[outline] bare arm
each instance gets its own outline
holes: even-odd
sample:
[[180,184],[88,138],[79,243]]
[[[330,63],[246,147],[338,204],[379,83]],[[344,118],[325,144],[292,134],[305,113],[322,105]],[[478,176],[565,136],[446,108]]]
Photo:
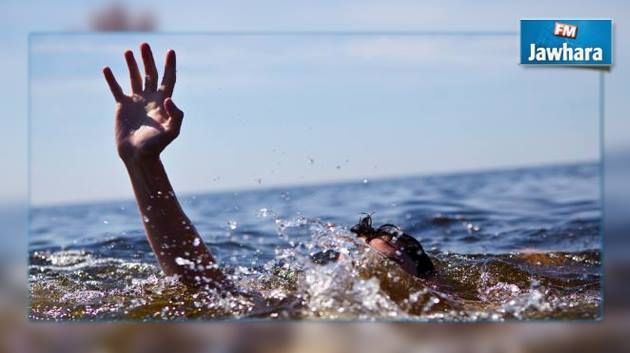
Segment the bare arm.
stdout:
[[225,276],[217,267],[214,259],[194,227],[180,206],[159,156],[166,146],[178,136],[183,118],[183,112],[176,107],[171,98],[175,82],[176,70],[175,53],[172,49],[167,52],[163,80],[158,88],[158,76],[152,53],[148,44],[144,43],[140,47],[145,69],[145,81],[143,89],[141,75],[131,50],[125,51],[125,58],[129,69],[132,91],[130,95],[125,95],[108,67],[103,69],[104,76],[116,101],[115,120],[115,137],[119,155],[127,168],[147,237],[163,271],[168,275],[178,275],[183,283],[192,286],[202,286],[207,284],[213,287],[227,285]]

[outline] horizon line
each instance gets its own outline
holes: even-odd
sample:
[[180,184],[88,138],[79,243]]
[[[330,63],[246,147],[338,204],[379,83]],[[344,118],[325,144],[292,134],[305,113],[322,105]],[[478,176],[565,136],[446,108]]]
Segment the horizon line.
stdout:
[[[516,171],[523,169],[535,169],[553,167],[566,167],[578,165],[601,164],[602,159],[582,159],[578,160],[555,162],[542,162],[530,164],[522,164],[488,167],[482,167],[478,169],[462,169],[447,171],[426,172],[381,176],[372,178],[366,177],[369,183],[393,181],[411,178],[438,177],[443,177],[463,175],[471,175],[484,173]],[[201,196],[227,194],[232,193],[265,192],[277,190],[297,188],[319,187],[336,185],[361,184],[360,180],[353,178],[344,178],[335,180],[322,180],[322,181],[286,183],[259,187],[253,186],[233,187],[229,187],[222,189],[179,192],[177,198],[181,200],[194,196]],[[134,202],[133,196],[126,198],[121,198],[115,197],[110,199],[106,198],[89,200],[80,200],[41,202],[34,203],[29,199],[27,209],[36,209],[54,207],[62,207],[122,202]]]

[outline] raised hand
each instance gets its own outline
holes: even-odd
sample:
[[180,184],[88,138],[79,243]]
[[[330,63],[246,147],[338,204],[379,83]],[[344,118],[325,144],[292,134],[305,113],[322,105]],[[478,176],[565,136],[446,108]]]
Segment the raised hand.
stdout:
[[130,178],[147,237],[162,269],[168,275],[177,275],[187,286],[200,287],[227,288],[231,285],[215,262],[214,258],[180,205],[159,156],[161,152],[179,133],[183,116],[182,111],[177,108],[170,98],[175,84],[175,51],[169,50],[166,55],[164,75],[159,88],[157,71],[149,44],[144,43],[140,45],[145,71],[144,88],[138,66],[131,51],[126,51],[124,55],[129,69],[131,84],[131,94],[125,95],[108,67],[103,68],[104,76],[116,101],[115,120],[115,136],[119,155],[123,160]]
[[103,73],[116,102],[115,117],[115,138],[119,156],[126,161],[157,157],[168,144],[176,138],[179,134],[184,113],[176,107],[171,98],[176,80],[176,58],[174,50],[169,50],[166,55],[164,73],[160,86],[158,88],[158,75],[151,48],[146,42],[140,45],[145,72],[143,89],[142,77],[132,51],[128,49],[124,54],[129,71],[131,86],[131,91],[129,95],[125,95],[109,67],[103,68]]

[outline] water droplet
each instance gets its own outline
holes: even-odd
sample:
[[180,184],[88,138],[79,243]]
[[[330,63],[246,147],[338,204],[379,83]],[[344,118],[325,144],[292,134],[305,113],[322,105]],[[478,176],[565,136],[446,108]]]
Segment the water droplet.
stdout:
[[109,223],[107,220],[103,220],[104,225],[105,224],[109,224]]
[[480,227],[475,225],[471,223],[467,223],[466,226],[467,230],[469,233],[478,232],[480,231]]
[[265,218],[271,215],[272,213],[272,211],[270,209],[266,208],[260,208],[257,213],[257,217],[264,218]]
[[233,220],[229,220],[227,223],[229,229],[231,230],[235,230],[237,228],[238,224],[238,222]]
[[150,221],[150,219],[145,215],[143,216],[143,220],[145,223],[149,223]]
[[200,245],[200,239],[197,237],[195,237],[192,244],[196,247]]
[[176,257],[175,260],[176,264],[182,266],[187,266],[191,268],[192,269],[194,269],[194,263],[191,261],[187,259],[180,257]]
[[368,183],[368,179],[366,178],[365,178],[362,180],[363,184],[367,184]]

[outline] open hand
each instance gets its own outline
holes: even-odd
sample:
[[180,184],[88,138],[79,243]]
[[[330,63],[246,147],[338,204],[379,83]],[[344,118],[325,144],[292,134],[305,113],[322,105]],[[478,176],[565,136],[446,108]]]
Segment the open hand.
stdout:
[[171,99],[176,79],[176,58],[174,50],[169,50],[166,55],[164,74],[160,85],[158,88],[158,75],[151,48],[146,42],[140,45],[145,72],[143,87],[141,75],[132,51],[128,49],[124,54],[129,71],[131,84],[131,94],[125,95],[109,67],[103,68],[103,73],[116,102],[115,117],[115,138],[119,155],[124,161],[138,160],[157,157],[166,146],[178,136],[183,118],[183,112],[177,108]]

